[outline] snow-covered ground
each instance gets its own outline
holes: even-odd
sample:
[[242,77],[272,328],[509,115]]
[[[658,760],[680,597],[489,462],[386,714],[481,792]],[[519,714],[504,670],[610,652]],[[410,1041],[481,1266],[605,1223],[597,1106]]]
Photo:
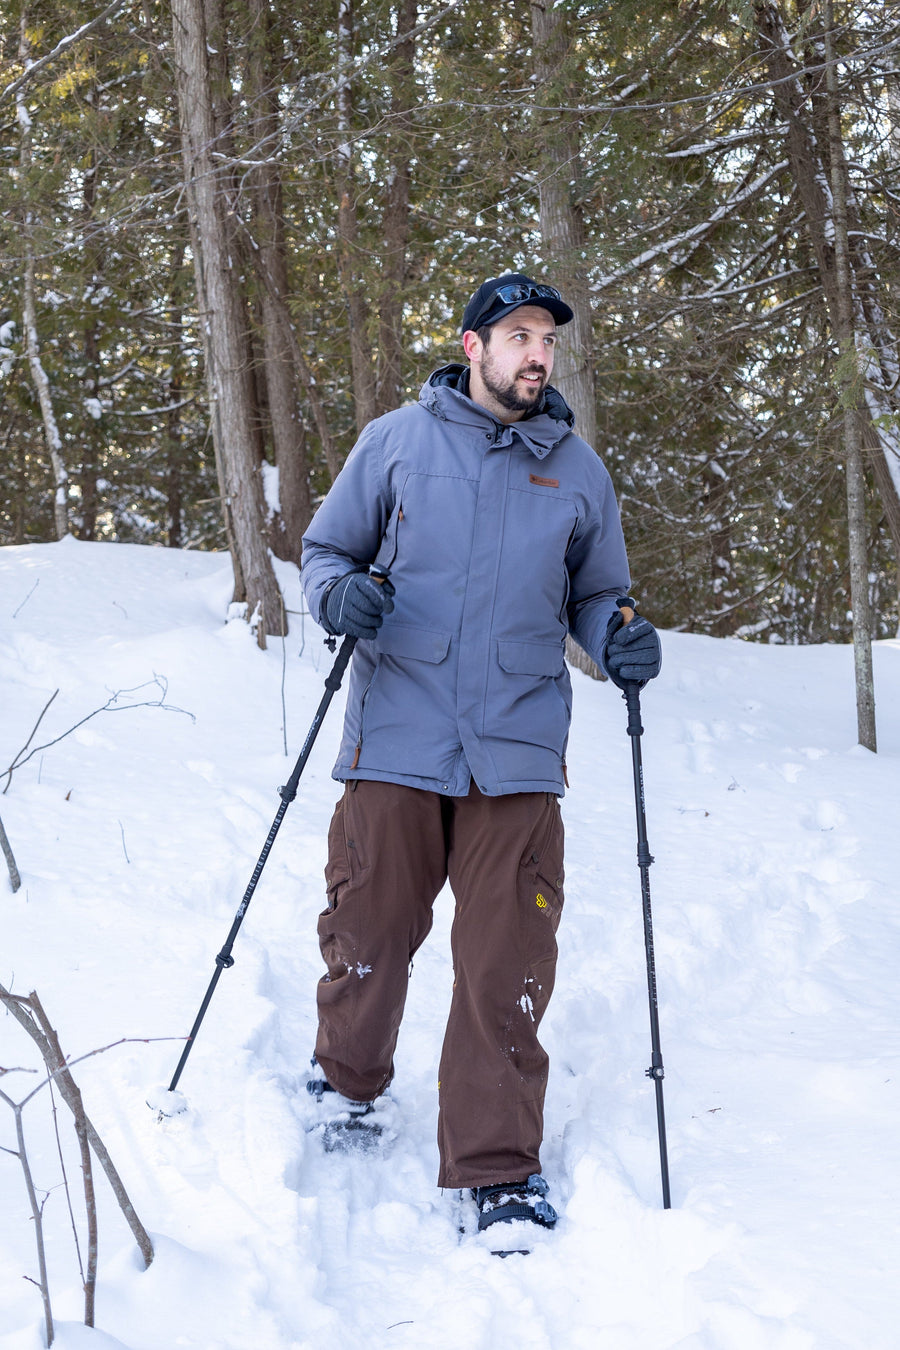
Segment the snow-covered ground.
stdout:
[[[326,827],[339,787],[329,778],[341,713],[335,703],[285,821],[181,1082],[189,1112],[160,1122],[145,1102],[174,1067],[319,700],[331,659],[310,619],[295,614],[290,638],[259,651],[243,621],[226,622],[232,580],[227,556],[69,542],[0,550],[0,768],[13,761],[54,689],[58,691],[31,745],[53,741],[120,691],[133,691],[15,771],[0,810],[23,880],[15,896],[0,873],[0,981],[21,993],[37,989],[70,1057],[129,1038],[74,1069],[88,1108],[156,1245],[146,1272],[102,1175],[97,1331],[82,1329],[80,1281],[45,1090],[23,1113],[33,1167],[43,1194],[57,1340],[62,1350],[296,1350],[311,1347],[437,1350],[886,1350],[897,1345],[900,1047],[898,1009],[900,834],[900,642],[880,642],[875,652],[879,755],[857,748],[851,653],[844,647],[784,648],[667,634],[663,676],[644,693],[644,758],[673,1209],[662,1211],[653,1092],[630,754],[621,697],[577,673],[569,763],[567,893],[557,991],[544,1027],[552,1061],[543,1167],[562,1220],[531,1256],[500,1260],[458,1234],[451,1196],[436,1191],[436,1068],[451,979],[447,947],[452,897],[439,898],[435,930],[415,964],[393,1089],[400,1134],[385,1157],[323,1155],[303,1088],[313,1034]],[[44,1344],[32,1221],[17,1159],[0,1153],[0,1348],[34,1350]],[[33,1047],[8,1015],[0,1021],[0,1065],[35,1066]],[[78,1202],[78,1163],[65,1110],[59,1112],[73,1199]],[[20,1099],[36,1082],[20,1071],[4,1075],[1,1090]],[[14,1149],[13,1113],[0,1101],[0,1146]],[[303,608],[292,568],[281,568],[290,610]]]

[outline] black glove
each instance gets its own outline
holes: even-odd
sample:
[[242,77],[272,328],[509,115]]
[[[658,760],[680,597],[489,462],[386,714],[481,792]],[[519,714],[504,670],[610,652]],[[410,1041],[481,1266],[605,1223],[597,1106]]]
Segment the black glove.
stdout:
[[[603,666],[609,676],[618,687],[624,689],[626,683],[635,682],[642,687],[650,680],[659,674],[662,659],[661,646],[658,634],[650,621],[636,613],[627,625],[621,611],[617,611],[610,619],[607,629]],[[628,604],[633,609],[634,603],[629,597],[619,601],[620,605]]]
[[394,587],[388,579],[379,582],[365,572],[352,571],[331,584],[324,597],[323,617],[324,625],[332,635],[348,635],[363,639],[373,639],[383,621],[383,614],[393,612]]

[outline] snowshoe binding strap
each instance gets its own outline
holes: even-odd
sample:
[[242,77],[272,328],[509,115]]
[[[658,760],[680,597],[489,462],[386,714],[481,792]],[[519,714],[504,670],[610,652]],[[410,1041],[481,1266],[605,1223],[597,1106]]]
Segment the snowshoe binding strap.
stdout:
[[558,1219],[557,1212],[545,1198],[549,1189],[548,1184],[540,1174],[533,1174],[523,1182],[513,1182],[476,1188],[473,1193],[479,1213],[478,1230],[483,1231],[495,1223],[519,1220],[529,1221],[547,1227],[553,1227]]

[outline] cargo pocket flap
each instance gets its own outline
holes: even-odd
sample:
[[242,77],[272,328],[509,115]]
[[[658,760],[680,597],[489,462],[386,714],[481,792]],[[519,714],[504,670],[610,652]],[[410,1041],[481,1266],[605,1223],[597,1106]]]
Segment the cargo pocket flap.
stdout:
[[375,643],[377,651],[390,656],[419,660],[436,664],[444,660],[447,655],[451,640],[451,633],[426,629],[398,623],[391,623],[380,630]]
[[561,644],[553,643],[521,642],[505,640],[498,643],[498,653],[500,666],[509,673],[551,677],[556,677],[562,673],[564,666],[564,650]]

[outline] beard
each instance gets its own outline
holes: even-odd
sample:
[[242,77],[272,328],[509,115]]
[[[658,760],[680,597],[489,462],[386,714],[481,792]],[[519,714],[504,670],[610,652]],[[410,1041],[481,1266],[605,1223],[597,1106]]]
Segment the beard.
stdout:
[[[521,370],[511,379],[498,374],[495,362],[488,351],[483,358],[480,369],[481,379],[486,389],[496,400],[500,406],[511,412],[528,412],[537,407],[542,397],[548,379],[546,371],[537,366],[527,366]],[[521,393],[515,381],[525,374],[535,374],[541,377],[540,383],[533,386],[524,386]]]

